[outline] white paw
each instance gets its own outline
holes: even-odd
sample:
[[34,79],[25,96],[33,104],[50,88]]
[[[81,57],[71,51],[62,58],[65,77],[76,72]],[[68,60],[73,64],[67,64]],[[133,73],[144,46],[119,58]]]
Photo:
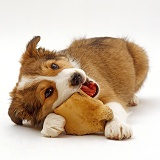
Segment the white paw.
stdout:
[[55,113],[52,113],[48,115],[45,120],[43,126],[43,130],[42,128],[41,134],[46,137],[56,137],[61,133],[64,131],[64,127],[66,122],[64,118],[62,116],[54,114]]
[[131,137],[132,135],[132,130],[130,126],[124,122],[119,121],[115,120],[113,120],[111,121],[106,124],[105,131],[105,136],[109,139],[113,139],[118,140],[127,139]]
[[130,99],[129,105],[133,107],[133,106],[137,106],[139,104],[139,100],[137,96],[134,95],[131,100]]

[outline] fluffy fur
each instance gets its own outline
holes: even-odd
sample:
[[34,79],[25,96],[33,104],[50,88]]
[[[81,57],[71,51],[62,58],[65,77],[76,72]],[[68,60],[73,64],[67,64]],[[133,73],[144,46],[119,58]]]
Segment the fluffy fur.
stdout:
[[[127,106],[136,104],[138,100],[134,101],[135,94],[141,87],[147,75],[148,69],[148,59],[144,50],[137,45],[124,39],[104,37],[102,38],[96,38],[75,40],[67,49],[57,52],[52,52],[43,48],[35,48],[41,37],[35,37],[27,44],[26,50],[21,59],[21,67],[18,82],[11,93],[12,101],[9,110],[9,115],[13,121],[18,124],[22,124],[22,120],[26,119],[34,125],[38,124],[43,121],[46,116],[53,111],[53,109],[68,98],[72,94],[78,90],[87,81],[91,80],[95,82],[99,85],[99,93],[96,98],[97,98],[112,109],[114,114],[114,119],[106,125],[105,132],[106,137],[112,139],[124,139],[132,136],[132,130],[126,122],[127,115],[125,109]],[[55,93],[49,97],[45,98],[45,94],[47,87],[50,87],[49,83],[55,89]],[[72,84],[75,73],[79,75],[81,78],[77,86],[77,83]],[[52,64],[56,64],[57,68],[52,67]],[[64,96],[61,95],[65,91]],[[66,79],[63,82],[62,79]]]

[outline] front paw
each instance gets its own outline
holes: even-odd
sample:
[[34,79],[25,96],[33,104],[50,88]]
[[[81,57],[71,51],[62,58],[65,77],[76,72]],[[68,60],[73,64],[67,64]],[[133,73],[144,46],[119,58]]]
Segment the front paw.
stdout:
[[41,134],[46,137],[56,137],[61,133],[64,131],[64,127],[66,122],[64,118],[62,116],[54,114],[55,113],[52,113],[48,115],[45,120],[43,126],[43,130],[42,128]]
[[109,139],[119,140],[126,139],[130,138],[132,135],[132,130],[130,126],[124,122],[122,122],[117,120],[113,120],[111,121],[106,124],[105,131],[105,136]]

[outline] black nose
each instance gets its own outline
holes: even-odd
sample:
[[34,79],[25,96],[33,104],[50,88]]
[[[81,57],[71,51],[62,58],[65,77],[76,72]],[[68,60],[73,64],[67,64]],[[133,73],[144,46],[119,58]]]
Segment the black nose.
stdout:
[[72,86],[76,86],[80,84],[82,84],[82,79],[83,79],[81,75],[82,74],[76,73],[74,73],[71,79],[71,84]]

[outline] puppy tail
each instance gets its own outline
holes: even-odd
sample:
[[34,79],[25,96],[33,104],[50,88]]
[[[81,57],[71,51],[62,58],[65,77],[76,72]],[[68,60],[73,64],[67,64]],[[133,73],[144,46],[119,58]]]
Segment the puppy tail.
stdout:
[[131,42],[127,42],[127,47],[130,54],[133,59],[135,69],[136,81],[136,85],[135,92],[137,92],[141,87],[147,76],[148,70],[149,70],[149,66],[148,57],[144,49],[137,45]]

